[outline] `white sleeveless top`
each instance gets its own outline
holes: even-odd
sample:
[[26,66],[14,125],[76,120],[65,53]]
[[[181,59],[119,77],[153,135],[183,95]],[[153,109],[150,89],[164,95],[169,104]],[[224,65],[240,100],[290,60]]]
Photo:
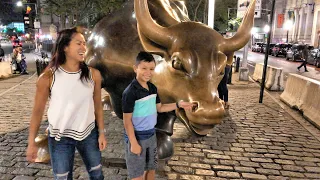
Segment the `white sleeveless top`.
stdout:
[[49,106],[48,113],[47,112],[49,124],[50,137],[54,137],[56,141],[60,141],[61,137],[68,137],[80,141],[86,138],[91,132],[95,125],[94,103],[93,98],[94,86],[94,82],[92,78],[92,73],[90,68],[89,71],[89,81],[84,80],[83,83],[80,78],[81,70],[77,72],[69,72],[65,70],[61,67],[57,68],[59,69],[53,70],[51,69],[53,73],[52,83],[50,88],[51,90]]

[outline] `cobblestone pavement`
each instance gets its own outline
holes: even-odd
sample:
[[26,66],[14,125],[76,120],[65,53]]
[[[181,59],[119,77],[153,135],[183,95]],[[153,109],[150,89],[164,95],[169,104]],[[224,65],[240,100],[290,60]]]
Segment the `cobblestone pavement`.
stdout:
[[[157,174],[157,179],[189,179],[196,180],[225,179],[320,179],[320,143],[317,133],[313,135],[269,97],[265,95],[263,104],[258,104],[259,90],[255,83],[241,84],[236,84],[229,88],[231,107],[222,123],[218,125],[205,137],[196,137],[191,135],[178,120],[174,127],[175,155],[168,161],[162,162]],[[27,143],[27,128],[33,102],[35,87],[36,76],[25,76],[25,82],[6,92],[5,88],[14,87],[18,77],[0,81],[0,125],[1,129],[0,142],[0,179],[30,180],[35,179],[52,179],[52,172],[49,164],[33,164],[25,161],[25,151]],[[105,111],[105,121],[107,129],[108,145],[103,154],[103,169],[106,179],[119,180],[127,178],[124,158],[123,141],[123,123],[110,111]],[[75,159],[74,179],[88,179],[83,163],[78,154]],[[40,132],[48,125],[44,120]]]

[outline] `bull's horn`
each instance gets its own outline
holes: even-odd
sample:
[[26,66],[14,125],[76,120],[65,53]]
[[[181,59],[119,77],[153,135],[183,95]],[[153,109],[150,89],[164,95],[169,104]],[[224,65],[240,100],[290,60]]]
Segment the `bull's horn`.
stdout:
[[144,35],[154,42],[160,45],[165,47],[169,47],[171,45],[172,41],[172,35],[168,28],[164,27],[161,26],[154,21],[151,16],[149,10],[147,0],[135,0],[134,3],[134,8],[139,29]]
[[225,40],[224,44],[222,46],[222,52],[224,52],[226,54],[236,51],[240,49],[244,46],[246,45],[246,44],[249,40],[251,36],[251,30],[253,26],[254,18],[255,6],[256,0],[252,0],[252,1],[249,6],[240,26],[237,32],[234,36],[230,38]]

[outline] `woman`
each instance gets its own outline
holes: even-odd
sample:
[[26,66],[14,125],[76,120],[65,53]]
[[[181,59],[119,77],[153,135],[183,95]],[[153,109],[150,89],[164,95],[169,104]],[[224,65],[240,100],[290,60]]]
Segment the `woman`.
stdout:
[[101,74],[96,70],[87,66],[84,61],[84,55],[86,51],[86,43],[84,37],[77,28],[63,30],[59,33],[53,54],[52,60],[49,66],[39,78],[37,84],[37,89],[35,97],[35,102],[31,118],[29,132],[27,153],[27,160],[33,163],[37,155],[37,148],[35,143],[35,139],[40,126],[41,120],[48,97],[50,97],[48,113],[49,129],[48,143],[52,166],[55,179],[72,179],[72,174],[75,151],[75,147],[81,156],[85,164],[91,180],[97,180],[104,179],[102,172],[101,159],[101,152],[106,146],[107,142],[104,133],[105,133],[101,98]]

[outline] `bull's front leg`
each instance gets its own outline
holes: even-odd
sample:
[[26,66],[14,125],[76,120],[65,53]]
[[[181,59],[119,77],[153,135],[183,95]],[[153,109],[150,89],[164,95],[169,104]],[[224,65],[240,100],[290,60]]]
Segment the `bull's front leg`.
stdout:
[[175,113],[173,110],[172,112],[164,113],[159,113],[158,116],[157,120],[156,129],[158,156],[159,159],[168,159],[173,155],[174,151],[174,145],[172,141],[171,137],[173,133],[173,128],[176,117]]

